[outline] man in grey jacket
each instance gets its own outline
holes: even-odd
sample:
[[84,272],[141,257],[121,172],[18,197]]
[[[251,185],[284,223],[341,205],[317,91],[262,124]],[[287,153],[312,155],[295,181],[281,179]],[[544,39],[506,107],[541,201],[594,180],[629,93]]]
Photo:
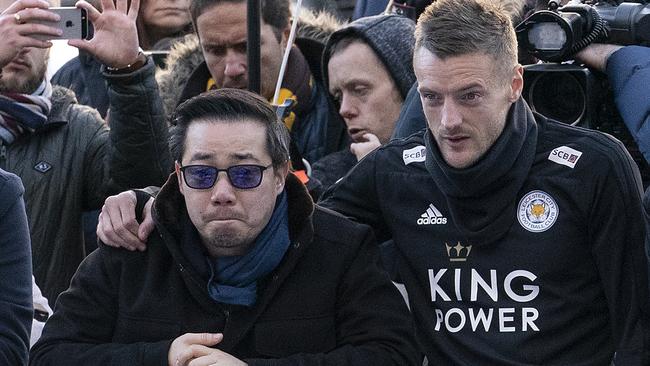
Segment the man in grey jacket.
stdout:
[[106,65],[104,72],[108,85],[112,113],[110,131],[96,110],[77,104],[74,94],[67,89],[51,86],[44,76],[51,42],[40,40],[59,35],[59,29],[35,23],[40,21],[57,20],[57,15],[47,10],[51,4],[41,0],[1,0],[0,7],[3,11],[0,17],[0,66],[2,73],[0,80],[0,167],[21,177],[25,186],[26,207],[32,240],[34,273],[37,283],[52,304],[60,292],[67,288],[70,280],[85,255],[81,224],[81,211],[100,207],[107,194],[125,188],[161,184],[172,166],[167,145],[167,129],[161,118],[154,118],[163,110],[159,103],[143,103],[147,108],[135,109],[130,105],[134,99],[150,101],[152,93],[157,92],[155,82],[145,76],[154,74],[154,64],[138,53],[137,35],[132,39],[124,38],[125,31],[134,27],[139,1],[132,2],[128,10],[126,0],[118,1],[117,9],[112,1],[103,1],[104,13],[89,10],[89,17],[95,28],[95,36],[92,41],[75,40],[69,43],[91,52]]

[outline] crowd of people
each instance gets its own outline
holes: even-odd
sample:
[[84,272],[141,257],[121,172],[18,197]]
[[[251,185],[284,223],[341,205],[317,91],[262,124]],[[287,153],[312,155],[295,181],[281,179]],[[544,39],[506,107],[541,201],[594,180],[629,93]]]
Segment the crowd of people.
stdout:
[[[532,58],[518,47],[515,25],[542,3],[524,0],[357,1],[306,2],[311,9],[292,15],[291,0],[262,0],[260,26],[260,93],[251,93],[248,88],[247,0],[102,0],[78,2],[92,24],[90,38],[67,41],[80,52],[48,81],[45,73],[53,37],[59,36],[57,0],[0,0],[0,267],[0,365],[400,365],[650,365],[649,235],[650,189],[646,197],[637,165],[621,142],[607,134],[558,122],[533,111],[524,98],[524,66]],[[644,157],[650,161],[650,99],[643,91],[650,78],[650,47],[592,43],[575,54],[575,61],[607,77],[623,121]],[[84,231],[84,221],[95,228],[99,243]],[[162,64],[148,53],[165,50]],[[283,112],[279,105],[290,99],[293,106]],[[295,41],[291,21],[298,23]]]

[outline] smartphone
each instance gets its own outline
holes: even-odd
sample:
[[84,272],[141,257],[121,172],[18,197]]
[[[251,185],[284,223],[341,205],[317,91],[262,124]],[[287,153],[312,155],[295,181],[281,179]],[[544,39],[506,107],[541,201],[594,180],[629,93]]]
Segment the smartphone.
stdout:
[[86,39],[88,35],[88,20],[86,10],[74,7],[54,7],[47,10],[59,14],[60,18],[59,22],[42,21],[38,21],[38,23],[61,29],[63,32],[61,36],[55,37],[44,35],[37,35],[33,37],[44,40]]

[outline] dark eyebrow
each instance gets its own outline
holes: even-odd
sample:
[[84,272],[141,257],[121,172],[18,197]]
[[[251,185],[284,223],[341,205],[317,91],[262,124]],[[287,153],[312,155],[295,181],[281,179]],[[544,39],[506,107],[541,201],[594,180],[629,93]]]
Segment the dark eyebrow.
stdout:
[[243,44],[247,44],[247,38],[244,38],[239,40],[233,41],[229,39],[222,39],[216,38],[218,39],[211,39],[203,40],[201,45],[205,48],[214,47],[222,47],[226,48],[233,47]]

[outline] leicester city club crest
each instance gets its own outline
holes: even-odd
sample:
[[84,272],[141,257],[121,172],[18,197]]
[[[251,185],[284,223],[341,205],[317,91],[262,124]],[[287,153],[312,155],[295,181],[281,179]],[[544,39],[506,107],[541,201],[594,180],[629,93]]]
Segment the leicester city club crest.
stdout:
[[523,196],[519,203],[517,216],[520,224],[527,230],[533,232],[543,232],[550,228],[556,221],[559,213],[559,209],[555,201],[550,195],[542,191],[536,190],[530,192]]

